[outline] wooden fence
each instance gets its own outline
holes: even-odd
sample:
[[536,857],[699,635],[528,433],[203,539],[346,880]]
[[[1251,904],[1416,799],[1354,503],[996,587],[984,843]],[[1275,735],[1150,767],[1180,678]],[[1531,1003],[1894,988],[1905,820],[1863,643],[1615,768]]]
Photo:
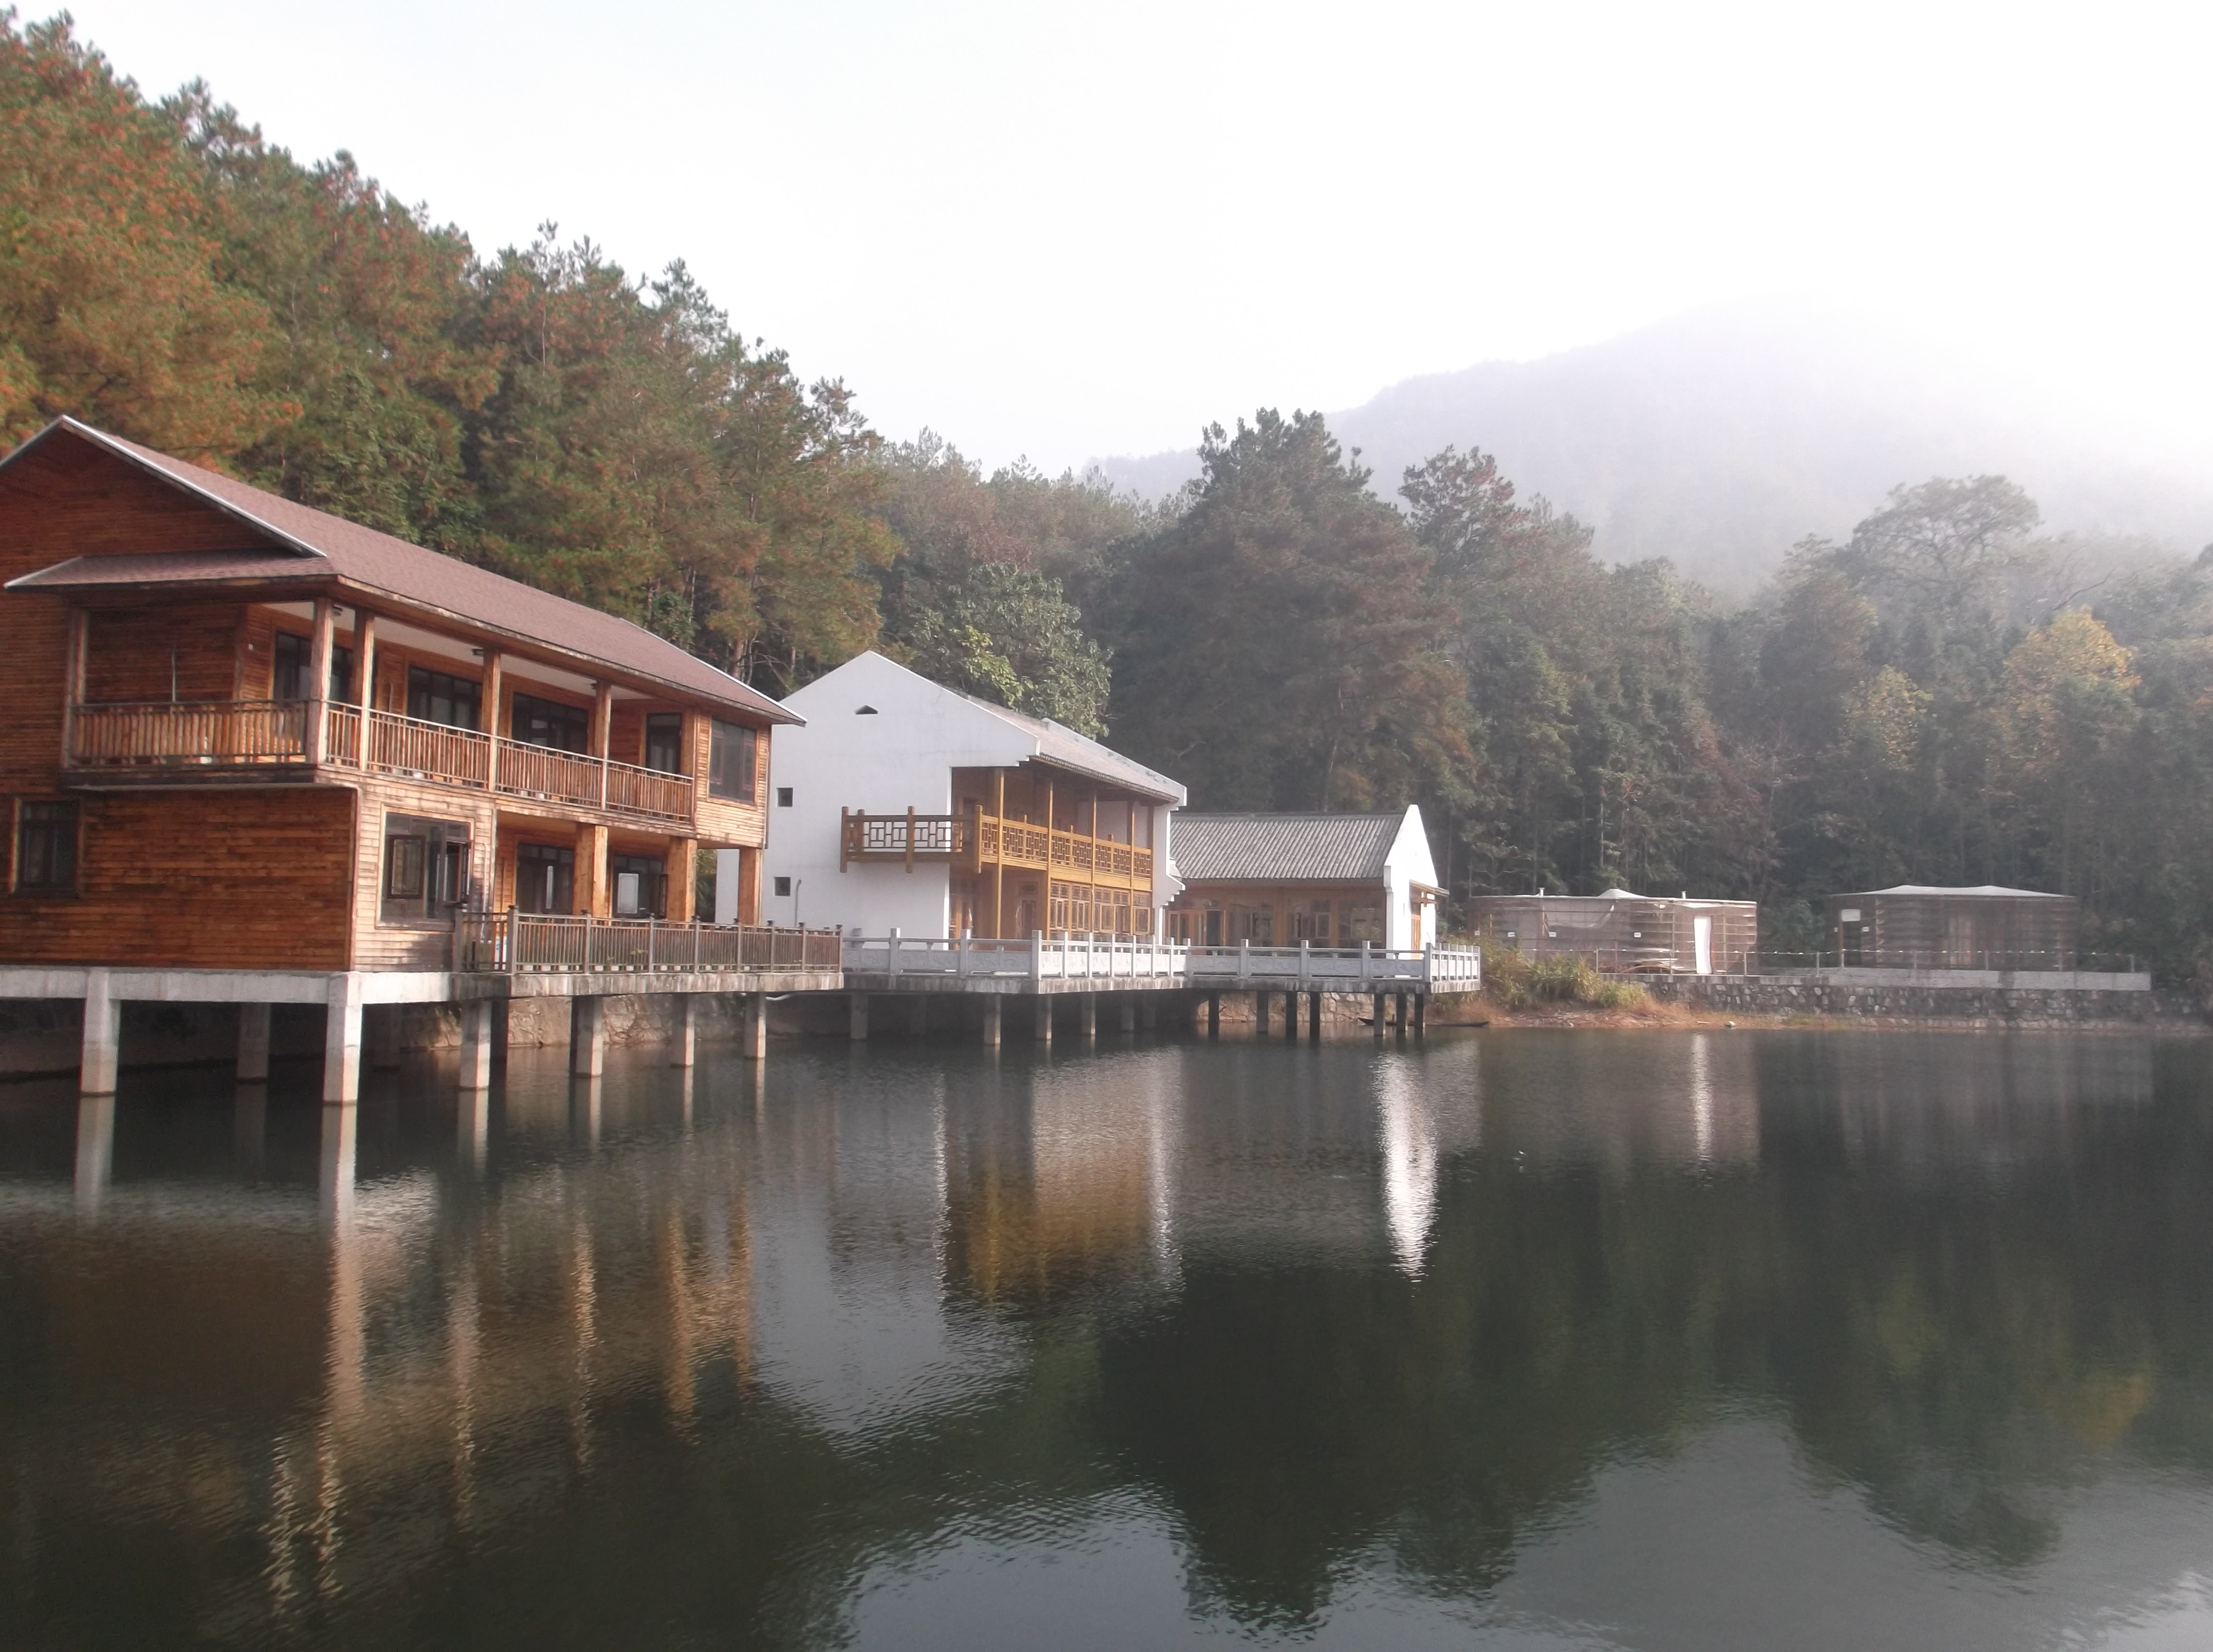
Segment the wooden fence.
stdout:
[[524,913],[512,909],[504,913],[465,911],[456,916],[454,966],[460,972],[510,973],[546,972],[660,973],[703,972],[838,972],[841,961],[839,930],[668,923],[654,919],[607,919],[574,916]]

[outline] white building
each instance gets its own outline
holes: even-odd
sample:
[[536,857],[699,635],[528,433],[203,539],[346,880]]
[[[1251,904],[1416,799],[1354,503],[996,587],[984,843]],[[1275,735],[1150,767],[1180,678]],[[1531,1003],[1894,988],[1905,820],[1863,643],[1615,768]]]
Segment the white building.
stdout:
[[[1168,856],[1171,813],[1186,801],[1182,785],[1048,719],[1027,716],[943,687],[871,650],[787,697],[785,704],[808,719],[805,727],[781,730],[772,753],[761,914],[766,922],[910,936],[1026,938],[1033,932],[1142,936],[1158,932],[1158,913],[1178,893]],[[717,921],[730,921],[722,899],[718,876]]]

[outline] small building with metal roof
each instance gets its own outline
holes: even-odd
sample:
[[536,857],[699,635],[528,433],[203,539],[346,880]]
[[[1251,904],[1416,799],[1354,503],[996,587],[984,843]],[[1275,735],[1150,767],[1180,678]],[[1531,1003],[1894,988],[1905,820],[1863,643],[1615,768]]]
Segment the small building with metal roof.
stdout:
[[1167,914],[1170,937],[1204,945],[1357,947],[1365,942],[1393,950],[1414,950],[1438,938],[1433,912],[1441,894],[1419,808],[1411,805],[1400,814],[1180,814],[1177,820],[1174,869],[1185,887]]
[[1746,971],[1758,946],[1758,906],[1756,902],[1647,896],[1617,887],[1594,896],[1536,894],[1478,896],[1468,901],[1472,925],[1489,948],[1514,948],[1529,960],[1580,955],[1601,970],[1643,973],[1708,975]]
[[1832,895],[1827,898],[1828,941],[1844,967],[2070,971],[2076,969],[2080,922],[2078,900],[2070,896],[1990,885],[1957,887],[1902,885],[1881,890]]

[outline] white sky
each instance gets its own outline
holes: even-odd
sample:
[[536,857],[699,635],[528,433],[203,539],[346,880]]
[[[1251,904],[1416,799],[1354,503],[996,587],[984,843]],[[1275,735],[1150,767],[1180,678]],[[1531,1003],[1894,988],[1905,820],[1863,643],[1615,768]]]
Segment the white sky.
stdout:
[[2167,446],[2213,440],[2211,9],[2196,5],[1594,3],[1431,5],[881,3],[327,3],[301,0],[74,0],[79,31],[155,95],[196,75],[302,159],[349,148],[369,173],[493,251],[552,218],[638,273],[682,256],[744,331],[789,349],[802,373],[843,375],[887,435],[930,425],[990,464],[1025,453],[1048,467],[1191,443],[1201,424],[1263,405],[1347,407],[1404,376],[1585,344],[1695,305],[1753,295],[1795,295],[1894,318],[1996,361],[2082,413]]

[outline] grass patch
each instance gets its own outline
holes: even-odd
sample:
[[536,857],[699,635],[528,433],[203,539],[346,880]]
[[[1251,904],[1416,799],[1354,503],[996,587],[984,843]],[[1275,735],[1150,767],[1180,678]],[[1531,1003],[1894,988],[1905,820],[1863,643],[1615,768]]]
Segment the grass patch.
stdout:
[[1523,1009],[1536,1003],[1576,1003],[1609,1010],[1644,1010],[1652,1008],[1651,996],[1640,985],[1606,979],[1588,960],[1570,954],[1531,960],[1513,947],[1486,954],[1484,964],[1485,992],[1507,1010]]

